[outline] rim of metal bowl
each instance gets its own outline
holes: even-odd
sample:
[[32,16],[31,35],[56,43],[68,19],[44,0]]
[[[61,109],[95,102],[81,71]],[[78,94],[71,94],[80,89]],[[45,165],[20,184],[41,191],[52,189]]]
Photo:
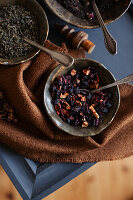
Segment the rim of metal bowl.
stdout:
[[[48,85],[49,81],[51,83],[53,77],[56,72],[60,67],[61,66],[63,65],[59,64],[50,74],[47,80],[44,88],[44,92],[43,96],[44,106],[47,113],[54,125],[59,129],[71,135],[79,137],[87,137],[96,135],[100,134],[103,130],[109,126],[114,119],[116,115],[120,105],[120,93],[119,88],[118,86],[114,86],[117,88],[118,96],[118,100],[117,107],[114,114],[113,115],[113,116],[109,122],[108,124],[107,124],[103,127],[102,127],[100,131],[98,131],[95,133],[87,134],[89,133],[79,134],[73,133],[71,132],[67,129],[64,130],[64,126],[71,127],[69,126],[73,127],[72,125],[68,124],[61,119],[54,111],[53,115],[55,115],[57,119],[58,120],[54,120],[49,111],[49,109],[45,100],[50,94],[50,98],[51,96],[50,91],[49,94],[46,98],[46,94],[48,89]],[[102,66],[104,69],[108,71],[114,80],[114,81],[116,80],[114,76],[103,64],[98,62],[98,61],[90,59],[84,58],[78,58],[74,60],[76,61],[80,60],[79,59],[92,61],[93,62],[97,64]],[[58,125],[58,123],[62,123],[64,125],[60,126]],[[84,128],[77,126],[79,127],[75,127],[78,128],[82,129]],[[91,128],[87,128],[85,129],[89,129]]]
[[[35,51],[30,53],[28,58],[25,59],[20,61],[14,62],[15,61],[13,60],[17,58],[10,59],[1,59],[4,61],[0,61],[0,64],[5,65],[17,65],[25,62],[30,60],[36,56],[40,51],[41,50],[35,50],[37,51],[33,50]],[[46,33],[46,38],[45,36],[44,41],[42,45],[44,45],[44,44],[47,39],[49,31],[49,25],[47,16],[44,10],[40,4],[35,0],[32,0],[39,8],[43,14],[46,22],[46,27],[47,25],[46,30],[47,30]],[[20,59],[22,58],[20,57],[19,57]]]
[[[66,19],[68,18],[62,18],[62,16],[58,13],[59,12],[54,9],[53,8],[49,2],[48,0],[43,0],[47,6],[51,11],[53,13],[57,16],[62,20],[68,23],[69,24],[76,26],[80,28],[89,29],[100,28],[100,25],[91,25],[93,26],[89,25],[84,25],[69,21],[69,20]],[[128,9],[132,1],[133,0],[129,0],[129,5],[128,3],[127,7],[123,13],[116,18],[111,20],[106,20],[106,21],[104,20],[105,25],[107,25],[117,20],[124,14],[125,14],[125,13]],[[62,9],[66,10],[64,7],[60,5],[62,8]],[[68,10],[66,11],[71,14]],[[77,18],[78,20],[78,17]]]

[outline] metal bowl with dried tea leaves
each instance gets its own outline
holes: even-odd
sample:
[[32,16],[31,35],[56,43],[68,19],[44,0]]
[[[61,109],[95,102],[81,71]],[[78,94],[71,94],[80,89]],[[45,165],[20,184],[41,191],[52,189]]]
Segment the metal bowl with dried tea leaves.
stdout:
[[42,45],[43,45],[47,37],[49,28],[48,25],[48,21],[45,13],[41,6],[34,0],[2,0],[0,3],[0,57],[0,64],[11,65],[18,64],[26,61],[34,57],[39,51],[38,49],[28,44],[24,41],[23,40],[23,35],[28,38]]

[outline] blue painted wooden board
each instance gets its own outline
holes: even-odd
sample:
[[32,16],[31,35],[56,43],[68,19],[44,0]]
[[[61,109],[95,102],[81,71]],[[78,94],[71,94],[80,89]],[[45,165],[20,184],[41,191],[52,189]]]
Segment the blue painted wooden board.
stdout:
[[[3,167],[24,200],[40,200],[46,196],[53,192],[68,182],[93,165],[95,164],[93,163],[74,164],[68,163],[61,163],[49,164],[45,163],[43,164],[35,162],[18,155],[12,151],[0,144],[0,162]],[[91,40],[96,44],[96,48],[92,54],[86,57],[91,58],[97,60],[101,62],[114,74],[117,79],[121,78],[133,72],[133,65],[132,67],[133,59],[133,16],[127,12],[121,19],[107,26],[118,43],[118,55],[112,56],[108,53],[104,47],[104,44],[101,29],[89,30],[85,30],[89,35],[90,40]],[[50,25],[50,29],[49,38],[54,43],[59,45],[63,40],[62,38],[54,28],[54,23],[59,23],[63,24],[65,23],[52,14],[44,4],[43,0],[38,0],[46,11]],[[77,30],[77,31],[81,29],[73,27]]]
[[1,144],[0,147],[0,162],[2,166],[17,189],[24,200],[40,200],[43,198],[56,190],[74,178],[93,165],[95,164],[93,163],[74,164],[68,163],[57,163],[53,164],[47,163],[43,164],[35,162],[31,160],[25,158],[17,154],[5,147]]

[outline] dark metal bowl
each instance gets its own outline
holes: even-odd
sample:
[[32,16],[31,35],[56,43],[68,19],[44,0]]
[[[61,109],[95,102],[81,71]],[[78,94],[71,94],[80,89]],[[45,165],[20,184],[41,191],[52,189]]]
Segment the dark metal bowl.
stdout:
[[[49,27],[47,17],[43,9],[40,5],[36,0],[0,0],[0,6],[13,5],[20,5],[24,7],[32,13],[36,17],[38,21],[39,31],[39,43],[40,45],[44,45],[44,43],[47,38],[49,30]],[[34,48],[33,51],[25,56],[15,58],[11,59],[0,58],[0,64],[9,65],[13,65],[17,64],[22,63],[31,59],[41,51],[36,48]]]
[[[92,29],[90,28],[95,28],[99,27],[99,24],[96,17],[92,20],[82,19],[75,16],[67,10],[55,0],[44,0],[44,1],[51,11],[55,14],[60,18],[68,23],[69,23],[78,27],[83,28]],[[116,2],[114,6],[108,10],[103,13],[102,12],[102,16],[104,20],[105,24],[109,24],[109,23],[113,22],[125,13],[129,6],[131,2],[131,0],[118,0],[120,1]]]
[[98,73],[100,80],[100,85],[105,85],[111,83],[115,81],[115,79],[111,72],[101,64],[96,61],[88,59],[76,59],[74,63],[71,67],[67,67],[67,68],[61,65],[58,65],[52,72],[48,78],[48,79],[45,86],[44,93],[44,104],[47,112],[49,116],[55,125],[60,129],[72,135],[79,136],[93,136],[97,134],[98,134],[109,125],[114,118],[116,114],[119,107],[120,101],[120,95],[118,86],[113,87],[108,89],[108,90],[112,95],[112,106],[108,113],[104,116],[103,122],[97,127],[81,128],[83,127],[74,126],[70,125],[62,120],[57,114],[51,101],[52,99],[49,89],[50,89],[50,86],[56,77],[65,74],[72,69],[82,69],[88,67],[86,66],[91,66],[95,68],[95,69]]

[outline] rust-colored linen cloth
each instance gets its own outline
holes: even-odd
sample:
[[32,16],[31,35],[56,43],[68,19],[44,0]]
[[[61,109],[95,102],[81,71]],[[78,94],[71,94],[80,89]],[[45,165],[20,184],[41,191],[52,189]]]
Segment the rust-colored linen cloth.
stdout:
[[[133,86],[128,84],[120,85],[121,101],[119,110],[115,118],[109,127],[100,134],[94,137],[77,137],[69,135],[55,127],[49,118],[43,106],[43,91],[46,80],[50,72],[56,67],[57,63],[51,59],[48,55],[42,52],[32,61],[29,61],[18,66],[8,67],[10,66],[0,66],[0,90],[5,92],[6,97],[11,105],[13,107],[18,118],[18,123],[15,124],[0,120],[0,142],[5,144],[20,154],[36,161],[45,162],[74,162],[78,163],[83,162],[91,162],[105,160],[119,159],[133,155]],[[64,52],[68,51],[65,45],[60,48],[47,41],[45,44],[46,47]],[[77,57],[85,57],[85,52],[82,50],[76,51],[72,50],[68,52]]]

